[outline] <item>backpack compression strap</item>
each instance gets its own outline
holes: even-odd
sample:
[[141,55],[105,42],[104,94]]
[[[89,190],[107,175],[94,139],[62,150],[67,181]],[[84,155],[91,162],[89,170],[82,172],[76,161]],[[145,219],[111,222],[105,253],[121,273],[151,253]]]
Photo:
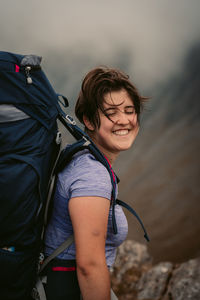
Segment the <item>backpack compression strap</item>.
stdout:
[[[46,276],[41,276],[42,271],[43,271],[48,264],[56,257],[66,249],[72,244],[74,240],[74,236],[72,235],[68,237],[68,239],[63,242],[59,247],[55,249],[52,254],[45,259],[38,272],[38,276],[35,287],[33,290],[32,295],[33,299],[47,300],[46,293],[44,287],[43,282],[46,283]],[[39,295],[39,299],[38,297]]]
[[59,247],[54,250],[52,254],[45,259],[44,262],[41,267],[39,273],[41,273],[50,261],[51,261],[66,249],[74,242],[74,236],[72,235],[70,235],[67,240],[64,241]]
[[[39,275],[41,275],[41,273],[44,269],[49,263],[51,261],[66,249],[74,242],[74,236],[72,235],[68,237],[68,239],[63,242],[49,257],[47,257],[40,269],[39,271]],[[44,290],[43,279],[46,284],[46,276],[42,277],[43,276],[38,276],[38,279],[36,283],[36,290],[38,295],[39,293],[40,300],[47,300],[46,295],[45,288]],[[118,299],[112,289],[111,290],[111,300],[116,300]],[[79,298],[82,299],[82,298],[83,297]],[[38,299],[37,297],[36,299]]]

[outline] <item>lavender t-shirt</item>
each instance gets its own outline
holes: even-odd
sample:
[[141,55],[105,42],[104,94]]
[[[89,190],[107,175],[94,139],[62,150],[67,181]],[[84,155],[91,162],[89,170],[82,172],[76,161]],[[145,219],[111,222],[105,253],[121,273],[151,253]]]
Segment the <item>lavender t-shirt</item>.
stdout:
[[[66,240],[73,232],[72,224],[68,210],[68,204],[70,199],[74,197],[95,196],[107,198],[110,202],[112,188],[110,176],[106,168],[98,161],[94,157],[87,149],[75,154],[72,160],[63,171],[59,174],[58,179],[57,187],[55,195],[53,215],[47,228],[45,240],[45,254],[48,256]],[[118,233],[114,235],[112,227],[112,211],[110,208],[108,222],[106,243],[105,248],[107,265],[110,267],[114,262],[116,254],[116,249],[126,238],[128,230],[127,220],[122,209],[119,205],[116,205],[115,211]],[[76,258],[76,252],[75,245],[74,243],[60,254],[57,258],[69,260]]]

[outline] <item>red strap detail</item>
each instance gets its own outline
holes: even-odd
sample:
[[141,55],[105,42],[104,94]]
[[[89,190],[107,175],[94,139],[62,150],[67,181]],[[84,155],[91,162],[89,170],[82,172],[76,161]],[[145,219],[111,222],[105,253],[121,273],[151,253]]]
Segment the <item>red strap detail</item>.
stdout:
[[15,64],[15,72],[19,72],[20,68],[19,66]]
[[115,183],[115,177],[114,172],[108,159],[105,155],[104,156],[108,163],[112,174],[113,180]]
[[64,272],[69,271],[74,271],[77,269],[74,267],[52,267],[52,271],[66,271]]

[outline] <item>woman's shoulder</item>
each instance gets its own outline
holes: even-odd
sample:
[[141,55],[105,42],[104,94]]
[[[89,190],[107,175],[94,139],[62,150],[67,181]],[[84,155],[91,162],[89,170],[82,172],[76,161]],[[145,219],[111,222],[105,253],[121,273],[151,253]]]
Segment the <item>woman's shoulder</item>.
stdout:
[[101,162],[97,161],[93,155],[87,150],[83,150],[74,155],[72,159],[65,169],[60,173],[58,177],[58,181],[60,189],[64,190],[64,194],[69,193],[69,197],[86,196],[99,196],[104,197],[110,199],[112,188],[111,179],[109,173],[106,168]]
[[103,176],[108,179],[110,176],[106,168],[101,162],[96,159],[88,149],[84,149],[75,154],[67,165],[60,174],[62,176],[66,176],[78,177],[83,175],[86,174],[90,177],[95,176],[98,174]]
[[109,175],[107,170],[105,166],[99,161],[98,161],[90,151],[86,149],[87,150],[83,150],[74,155],[73,159],[72,160],[72,164],[74,169],[79,169],[83,171],[88,171],[91,173],[96,172],[94,173],[99,172],[104,173],[106,177],[106,173],[107,174]]

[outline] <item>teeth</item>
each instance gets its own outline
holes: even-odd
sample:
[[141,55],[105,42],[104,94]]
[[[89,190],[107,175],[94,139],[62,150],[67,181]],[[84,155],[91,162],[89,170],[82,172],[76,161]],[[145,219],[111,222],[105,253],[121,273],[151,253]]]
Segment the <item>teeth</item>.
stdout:
[[119,130],[112,132],[117,135],[124,136],[122,135],[127,135],[129,131],[127,130]]

